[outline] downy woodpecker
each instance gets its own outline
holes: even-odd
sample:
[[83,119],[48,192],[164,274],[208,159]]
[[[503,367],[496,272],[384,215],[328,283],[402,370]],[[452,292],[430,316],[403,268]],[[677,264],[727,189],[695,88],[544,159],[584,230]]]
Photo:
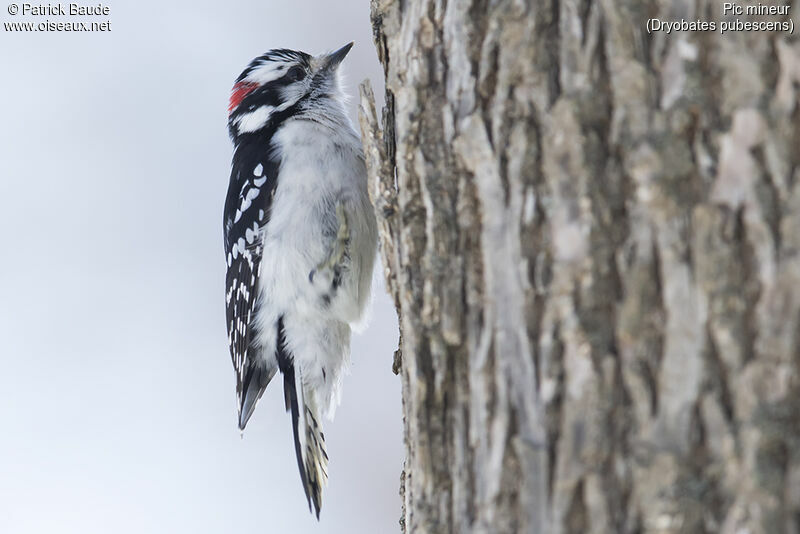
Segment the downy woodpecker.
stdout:
[[319,518],[323,485],[327,482],[327,463],[321,414],[332,415],[338,401],[340,382],[349,360],[350,324],[359,320],[368,301],[377,240],[376,222],[368,196],[365,166],[360,140],[346,114],[337,68],[352,46],[352,42],[337,51],[314,57],[301,51],[274,49],[253,60],[235,81],[228,106],[228,130],[234,146],[231,176],[224,209],[224,241],[226,257],[226,317],[229,347],[235,371],[239,429],[243,431],[263,391],[278,370],[283,374],[286,411],[290,411],[298,466],[308,503]]

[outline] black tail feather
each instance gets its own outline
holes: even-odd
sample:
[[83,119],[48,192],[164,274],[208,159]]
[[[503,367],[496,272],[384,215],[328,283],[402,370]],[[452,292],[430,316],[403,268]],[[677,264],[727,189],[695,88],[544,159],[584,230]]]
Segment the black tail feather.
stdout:
[[242,388],[241,404],[239,408],[239,426],[240,430],[244,430],[255,408],[257,402],[263,394],[272,377],[266,367],[263,363],[252,363],[246,372],[243,383]]
[[286,345],[283,318],[281,317],[278,322],[278,333],[277,354],[278,366],[284,378],[284,395],[286,412],[291,411],[293,436],[298,467],[303,487],[309,506],[309,511],[314,512],[319,520],[321,505],[321,489],[320,482],[316,476],[310,478],[305,463],[300,438],[301,424],[305,427],[305,419],[301,420],[301,401],[298,396],[296,375],[293,361],[288,352]]

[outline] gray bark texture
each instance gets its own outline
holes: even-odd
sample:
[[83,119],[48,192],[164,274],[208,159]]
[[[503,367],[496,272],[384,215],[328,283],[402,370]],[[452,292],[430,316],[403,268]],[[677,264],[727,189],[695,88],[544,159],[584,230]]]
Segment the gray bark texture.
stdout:
[[[386,75],[386,108],[379,118],[368,84],[361,87],[361,122],[372,196],[379,219],[384,273],[400,317],[401,345],[394,362],[401,375],[407,456],[402,481],[402,528],[408,533],[647,533],[800,534],[800,39],[785,32],[646,32],[647,18],[727,21],[717,0],[547,0],[371,0],[375,41]],[[796,2],[786,20],[800,22]]]

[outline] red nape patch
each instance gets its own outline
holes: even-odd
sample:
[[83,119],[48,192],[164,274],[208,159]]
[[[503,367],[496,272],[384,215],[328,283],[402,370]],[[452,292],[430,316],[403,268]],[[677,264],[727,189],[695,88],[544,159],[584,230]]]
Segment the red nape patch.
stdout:
[[228,110],[229,115],[234,109],[236,109],[245,97],[259,86],[259,84],[251,82],[238,82],[233,87],[231,93]]

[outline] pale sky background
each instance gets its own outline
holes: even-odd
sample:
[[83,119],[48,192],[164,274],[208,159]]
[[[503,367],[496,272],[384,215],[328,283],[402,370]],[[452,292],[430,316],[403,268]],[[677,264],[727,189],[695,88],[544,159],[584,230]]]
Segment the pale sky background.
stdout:
[[[382,91],[381,72],[372,42],[367,0],[164,2],[145,1],[108,2],[111,33],[12,33],[0,28],[0,438],[0,534],[49,533],[397,533],[400,510],[398,488],[403,456],[399,379],[389,370],[397,339],[396,317],[377,272],[371,326],[352,343],[353,362],[334,423],[326,422],[330,480],[319,524],[309,513],[297,471],[288,415],[283,411],[282,382],[276,378],[265,393],[242,440],[236,426],[233,370],[227,350],[224,320],[224,263],[221,220],[232,152],[225,125],[228,92],[236,76],[253,57],[273,47],[297,48],[315,54],[357,41],[345,63],[355,120],[357,83],[369,76],[379,95]],[[6,1],[0,7],[0,22],[87,20],[58,17],[9,16]]]

